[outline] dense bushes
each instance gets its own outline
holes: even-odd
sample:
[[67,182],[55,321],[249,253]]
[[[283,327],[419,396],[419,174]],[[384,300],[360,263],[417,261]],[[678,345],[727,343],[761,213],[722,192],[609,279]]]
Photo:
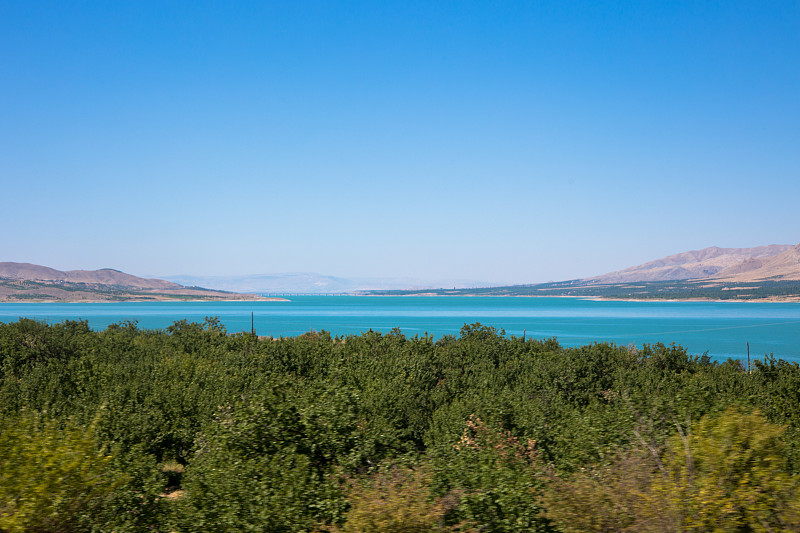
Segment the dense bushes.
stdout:
[[92,426],[84,429],[68,422],[65,427],[58,427],[55,422],[35,413],[25,411],[16,417],[5,416],[2,420],[3,429],[0,436],[0,529],[12,532],[41,531],[83,531],[90,522],[89,515],[99,512],[105,500],[114,493],[116,483],[109,464],[111,458],[105,454],[99,445]]
[[399,331],[334,338],[324,332],[283,339],[260,339],[248,334],[229,335],[215,318],[199,324],[180,321],[163,331],[142,330],[128,321],[95,333],[81,320],[52,325],[24,319],[0,327],[0,531],[477,531],[498,532],[547,531],[754,531],[798,528],[797,486],[800,461],[800,367],[768,356],[749,373],[736,361],[721,363],[688,354],[679,346],[658,344],[637,349],[600,344],[564,349],[553,339],[519,339],[479,324],[466,325],[457,338],[406,337]]

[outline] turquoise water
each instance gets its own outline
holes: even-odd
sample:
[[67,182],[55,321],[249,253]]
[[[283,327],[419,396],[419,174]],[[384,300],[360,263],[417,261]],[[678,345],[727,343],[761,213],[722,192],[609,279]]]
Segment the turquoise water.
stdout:
[[707,353],[716,358],[745,358],[747,341],[753,358],[770,353],[783,359],[800,362],[800,303],[686,302],[636,302],[598,301],[564,298],[432,297],[398,297],[310,296],[293,298],[287,302],[154,302],[78,304],[48,303],[22,303],[0,304],[0,321],[8,322],[27,317],[54,323],[69,319],[86,319],[93,329],[103,329],[110,324],[135,319],[141,328],[162,329],[177,320],[201,321],[207,316],[218,316],[229,332],[249,331],[251,312],[259,335],[294,336],[312,330],[326,330],[335,335],[357,334],[370,329],[386,332],[397,326],[408,336],[428,333],[437,338],[447,334],[456,335],[464,324],[476,322],[505,329],[507,335],[541,338],[556,337],[562,345],[573,346],[608,341],[623,345],[660,342],[681,344],[693,354]]

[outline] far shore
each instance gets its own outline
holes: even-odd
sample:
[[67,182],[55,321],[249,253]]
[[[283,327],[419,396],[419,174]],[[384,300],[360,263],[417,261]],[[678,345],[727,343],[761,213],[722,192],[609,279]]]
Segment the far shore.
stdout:
[[[493,295],[471,294],[445,294],[430,292],[407,294],[343,294],[339,296],[386,297],[396,296],[408,298],[419,297],[510,298],[555,298],[578,299],[594,301],[643,302],[712,302],[721,303],[725,302],[744,303],[800,303],[800,296],[788,296],[784,297],[774,296],[760,298],[744,299],[685,298],[621,298],[575,295],[523,295],[503,294]],[[147,299],[137,298],[116,300],[98,299],[65,300],[55,299],[26,299],[0,300],[2,304],[11,304],[18,303],[23,304],[40,303],[44,304],[57,303],[137,303],[160,302],[182,302],[191,303],[214,302],[289,302],[291,299],[280,297],[261,297],[253,295],[253,298],[209,298],[187,299],[173,298],[166,296],[155,296]]]
[[646,302],[721,302],[756,303],[796,303],[800,302],[800,296],[794,296],[780,297],[772,296],[760,298],[742,299],[685,298],[686,299],[634,298],[619,298],[592,296],[574,295],[524,295],[502,294],[489,295],[477,294],[445,294],[429,293],[402,294],[354,294],[349,296],[389,297],[393,296],[406,297],[473,297],[496,298],[557,298],[580,299],[594,301]]
[[215,302],[262,302],[266,301],[283,302],[289,302],[289,299],[276,297],[265,297],[241,299],[242,298],[220,299],[183,299],[164,297],[155,297],[147,299],[125,299],[119,300],[97,299],[71,300],[64,300],[52,299],[48,300],[40,299],[26,299],[0,300],[0,304],[12,304],[19,303],[23,304],[38,303],[44,304],[71,303],[86,303],[95,304],[106,303],[110,304],[119,303],[148,303],[159,302],[192,303]]
[[[700,298],[672,299],[658,299],[654,298],[646,299],[620,298],[583,297],[578,296],[576,297],[596,301],[612,301],[635,302],[713,302],[722,303],[727,302],[750,303],[795,303],[800,302],[800,297],[772,297],[745,299],[722,299]],[[570,298],[575,296],[565,296]]]

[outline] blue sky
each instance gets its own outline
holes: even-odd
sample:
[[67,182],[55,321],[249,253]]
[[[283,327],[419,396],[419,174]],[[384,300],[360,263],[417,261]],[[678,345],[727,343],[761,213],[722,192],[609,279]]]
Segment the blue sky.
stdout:
[[0,260],[38,263],[61,269],[114,267],[137,275],[228,275],[305,271],[342,276],[464,278],[506,283],[558,280],[603,273],[667,255],[708,246],[740,247],[800,243],[800,8],[799,2],[145,2],[20,2],[0,1],[0,225]]

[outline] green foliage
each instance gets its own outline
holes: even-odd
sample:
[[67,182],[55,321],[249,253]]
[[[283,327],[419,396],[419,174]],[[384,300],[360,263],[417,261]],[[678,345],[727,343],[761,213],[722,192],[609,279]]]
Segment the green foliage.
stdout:
[[669,440],[664,462],[667,476],[656,478],[655,492],[661,496],[660,500],[670,502],[686,530],[705,531],[777,531],[796,530],[800,525],[798,521],[798,478],[786,472],[783,439],[784,428],[768,422],[759,411],[749,413],[732,406],[717,416],[703,418],[687,436],[681,432]]
[[[290,531],[413,528],[501,531],[572,530],[597,531],[663,531],[744,523],[740,530],[759,530],[753,520],[775,529],[795,527],[794,484],[800,465],[800,366],[770,357],[755,362],[750,373],[737,361],[718,363],[677,346],[658,343],[638,350],[602,343],[566,349],[555,340],[520,339],[482,324],[466,324],[458,335],[440,339],[372,331],[336,339],[325,332],[267,341],[248,334],[228,334],[216,318],[199,324],[181,320],[163,331],[145,330],[128,321],[95,333],[81,320],[50,325],[29,320],[0,325],[0,416],[3,420],[0,478],[6,491],[29,491],[37,497],[3,496],[1,531],[10,531],[12,517],[17,530],[146,531]],[[686,432],[694,475],[690,471],[677,427]],[[698,506],[707,493],[726,505]]]
[[26,411],[16,418],[6,417],[1,420],[0,437],[0,531],[17,532],[48,531],[86,531],[92,529],[92,515],[99,511],[115,491],[118,484],[110,467],[111,458],[99,447],[94,426],[85,428],[70,422],[64,427],[38,414]]
[[522,442],[501,429],[488,428],[479,417],[471,416],[467,421],[460,439],[452,445],[452,452],[439,455],[434,459],[441,484],[460,493],[460,501],[450,514],[451,522],[461,523],[468,527],[494,533],[550,531],[549,522],[541,513],[538,503],[542,482],[540,478],[541,466],[533,441]]
[[339,391],[329,392],[290,382],[277,382],[259,398],[244,400],[222,411],[199,439],[197,452],[187,472],[184,486],[188,492],[184,504],[185,517],[181,531],[290,531],[307,530],[317,523],[332,523],[341,520],[346,505],[336,475],[340,463],[351,464],[357,443],[356,426],[351,397]]
[[347,533],[433,533],[454,530],[444,525],[445,514],[457,503],[457,495],[451,494],[436,498],[430,494],[432,475],[427,465],[423,464],[415,468],[411,468],[392,465],[381,469],[362,482],[354,481],[348,495],[350,506],[342,532]]
[[279,532],[307,531],[318,521],[340,513],[343,505],[340,494],[331,482],[317,474],[308,457],[287,451],[262,456],[242,458],[224,448],[207,450],[187,474],[186,488],[187,493],[178,522],[178,531],[217,532],[236,532],[240,531]]
[[647,450],[634,448],[621,451],[606,463],[591,465],[567,476],[550,475],[542,495],[541,503],[546,510],[545,515],[565,533],[614,532],[636,533],[648,531],[675,531],[679,529],[676,521],[655,498],[647,497],[651,492],[652,481],[657,462]]
[[9,324],[0,324],[0,369],[3,375],[18,377],[23,373],[38,365],[50,362],[63,362],[77,356],[91,344],[95,338],[90,332],[87,321],[68,321],[52,326],[30,319],[21,318],[18,322]]

